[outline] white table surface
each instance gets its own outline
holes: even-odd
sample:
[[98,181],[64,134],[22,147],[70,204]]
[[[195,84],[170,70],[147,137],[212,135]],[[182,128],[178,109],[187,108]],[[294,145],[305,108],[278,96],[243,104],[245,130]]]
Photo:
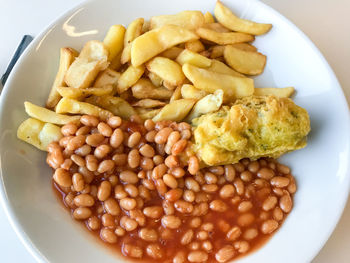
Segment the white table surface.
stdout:
[[[271,6],[288,18],[307,34],[318,47],[326,58],[335,72],[342,86],[349,103],[350,101],[350,17],[350,0],[296,0],[292,1],[282,0],[261,0]],[[23,35],[28,34],[35,36],[52,21],[67,10],[82,2],[82,0],[28,0],[0,0],[0,30],[2,37],[0,44],[0,75],[4,71]],[[336,229],[324,247],[313,261],[313,263],[345,263],[350,262],[350,202],[348,202],[343,215]],[[2,207],[0,205],[0,252],[1,262],[8,263],[16,262],[35,263],[34,259],[22,244],[11,227]]]

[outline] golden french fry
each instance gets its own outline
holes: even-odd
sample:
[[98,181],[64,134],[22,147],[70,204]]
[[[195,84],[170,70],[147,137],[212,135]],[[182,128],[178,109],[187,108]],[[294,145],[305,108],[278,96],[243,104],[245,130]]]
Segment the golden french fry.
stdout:
[[264,34],[270,30],[272,26],[271,24],[257,23],[247,20],[239,18],[231,12],[232,11],[225,6],[219,1],[217,1],[214,12],[216,18],[221,24],[230,29],[234,31],[251,34],[255,35],[259,35]]
[[257,51],[257,48],[254,46],[250,44],[246,43],[235,43],[237,44],[232,44],[233,47],[243,50],[248,51]]
[[162,101],[151,99],[142,99],[132,104],[133,107],[151,108],[155,108],[164,106],[166,103]]
[[252,75],[257,75],[263,73],[266,62],[266,56],[258,52],[246,51],[229,45],[225,47],[224,53],[224,57],[227,64],[235,70],[241,73]]
[[99,72],[107,68],[108,64],[107,60],[108,52],[105,46],[102,42],[98,41],[88,41],[84,46],[78,57],[70,66],[65,75],[64,79],[66,83],[69,87],[80,88],[85,88],[90,87]]
[[143,65],[136,67],[135,67],[131,65],[131,66],[128,67],[127,70],[122,73],[118,80],[117,87],[117,93],[120,94],[126,91],[127,89],[133,85],[140,79],[144,72],[145,68]]
[[153,29],[161,27],[165,25],[174,25],[186,28],[190,30],[194,30],[200,27],[204,24],[205,20],[204,15],[199,11],[183,11],[179,13],[174,15],[167,15],[153,16],[150,20],[150,28]]
[[206,69],[217,73],[218,73],[230,75],[237,77],[240,77],[245,78],[245,75],[241,74],[242,73],[237,72],[231,68],[229,67],[224,63],[215,59],[213,59],[211,65]]
[[178,56],[184,49],[183,48],[175,47],[176,46],[172,47],[166,50],[160,54],[160,56],[165,57],[170,59],[175,60]]
[[294,87],[286,87],[284,88],[255,88],[254,93],[254,95],[260,96],[267,95],[273,95],[277,97],[284,98],[288,98],[293,95],[295,91]]
[[120,25],[114,25],[109,28],[109,29],[103,41],[109,52],[108,59],[109,61],[113,61],[113,60],[123,49],[123,43],[125,32],[126,30],[124,26]]
[[106,95],[108,96],[93,96],[89,97],[86,101],[87,102],[107,110],[117,116],[119,116],[124,119],[129,119],[130,117],[131,116],[136,114],[136,113],[131,105],[125,100],[119,97],[117,97]]
[[127,28],[124,39],[124,48],[122,52],[121,59],[121,63],[124,64],[130,61],[131,59],[131,44],[134,39],[141,35],[144,22],[144,18],[139,18],[131,22]]
[[138,37],[132,42],[131,55],[131,61],[133,66],[139,66],[153,57],[170,48],[178,44],[198,39],[199,38],[196,34],[189,30],[185,28],[173,25],[165,25],[165,26],[151,30]]
[[47,122],[60,125],[64,125],[71,122],[75,123],[79,122],[80,116],[71,116],[59,114],[53,111],[47,109],[43,107],[41,107],[26,101],[24,104],[26,113],[31,117],[39,120],[43,122]]
[[174,121],[178,122],[184,119],[190,111],[196,101],[197,100],[191,99],[180,99],[172,102],[163,107],[160,111],[153,119],[153,121],[171,120]]
[[102,72],[100,72],[95,81],[94,86],[94,87],[98,88],[103,87],[107,85],[111,85],[114,87],[116,86],[119,78],[120,78],[121,74],[121,73],[115,71],[109,68],[108,68]]
[[74,114],[91,115],[98,117],[103,120],[105,120],[114,115],[109,111],[105,110],[101,108],[86,102],[81,102],[73,99],[67,98],[62,98],[59,102],[56,107],[56,113],[70,113]]
[[174,91],[169,101],[170,103],[176,100],[181,99],[181,88],[179,85]]
[[185,48],[193,52],[198,53],[204,51],[205,49],[204,45],[202,44],[200,40],[193,40],[195,41],[190,41],[185,43]]
[[66,97],[68,98],[81,100],[87,96],[92,95],[101,96],[105,95],[109,95],[113,93],[113,86],[111,85],[104,85],[106,86],[98,87],[99,88],[94,87],[83,89],[79,89],[68,87],[58,87],[57,89],[59,93],[62,97]]
[[51,142],[60,140],[63,136],[59,127],[55,125],[50,123],[46,123],[36,119],[32,118],[28,118],[20,124],[17,130],[17,137],[22,140],[32,145],[41,150],[46,151],[47,149],[47,145]]
[[78,54],[79,53],[75,50],[71,48],[61,48],[60,51],[60,59],[58,73],[57,71],[56,77],[51,89],[49,96],[47,100],[46,105],[48,108],[54,108],[60,99],[61,97],[59,93],[57,91],[57,87],[65,86],[64,77],[68,69],[73,62],[76,56],[77,58]]
[[181,65],[183,65],[187,63],[200,67],[204,67],[202,68],[209,67],[211,64],[211,60],[206,57],[201,55],[197,53],[195,53],[189,50],[185,49],[186,50],[183,50],[177,58],[176,61],[177,62]]
[[209,48],[210,54],[210,58],[214,59],[220,57],[222,57],[224,52],[225,46],[219,45],[215,45],[217,46],[213,46]]
[[225,101],[252,95],[254,91],[254,83],[253,79],[247,78],[235,77],[231,75],[224,74],[218,73],[205,69],[196,67],[192,65],[188,64],[183,64],[183,71],[187,78],[193,83],[196,88],[201,89],[209,93],[214,93],[217,89],[223,89]]
[[161,109],[150,109],[140,108],[136,107],[135,110],[137,114],[140,118],[144,120],[151,119],[159,113]]
[[221,89],[214,91],[214,94],[211,94],[207,95],[201,99],[197,102],[196,103],[189,114],[186,118],[185,121],[190,122],[195,118],[196,118],[204,114],[205,114],[219,110],[223,102],[223,97],[224,93]]
[[215,20],[213,16],[210,12],[206,12],[204,15],[205,24],[214,23],[215,23]]
[[233,32],[219,23],[208,23],[210,24],[205,24],[204,27],[220,33],[224,33]]
[[144,21],[142,29],[142,34],[149,31],[150,29],[150,21]]
[[157,75],[169,84],[173,86],[177,86],[182,84],[185,78],[180,65],[172,60],[162,57],[155,57],[146,64],[147,70],[154,73]]
[[119,55],[118,53],[110,63],[109,68],[116,71],[119,71],[122,65],[121,61],[121,57],[122,53],[119,53]]
[[173,92],[163,87],[155,87],[149,79],[142,78],[131,88],[133,96],[138,99],[148,99],[146,98],[153,99],[159,99],[163,100],[168,99],[171,97]]
[[254,36],[249,34],[234,32],[223,33],[217,32],[213,30],[205,28],[201,27],[203,28],[198,28],[196,32],[201,38],[216,43],[220,45],[226,45],[244,42],[249,42],[254,40]]
[[199,100],[206,96],[207,94],[207,92],[203,90],[195,88],[193,85],[189,84],[184,84],[181,88],[181,96],[185,99],[192,99]]
[[163,84],[163,79],[156,74],[152,72],[148,72],[147,75],[150,80],[151,80],[152,84],[156,86],[157,87],[161,87]]

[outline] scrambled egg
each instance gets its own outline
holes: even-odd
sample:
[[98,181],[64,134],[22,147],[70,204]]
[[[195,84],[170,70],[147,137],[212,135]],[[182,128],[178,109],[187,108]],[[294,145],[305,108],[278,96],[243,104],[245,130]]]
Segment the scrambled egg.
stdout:
[[232,107],[225,106],[220,110],[214,113],[206,114],[193,120],[192,124],[196,127],[194,131],[194,142],[193,149],[201,159],[208,165],[216,165],[236,163],[243,158],[249,158],[253,160],[263,157],[269,157],[276,158],[285,153],[294,150],[302,148],[306,146],[306,137],[310,130],[310,123],[308,114],[306,110],[296,105],[291,99],[285,98],[279,98],[272,96],[252,96],[240,99],[235,102]]

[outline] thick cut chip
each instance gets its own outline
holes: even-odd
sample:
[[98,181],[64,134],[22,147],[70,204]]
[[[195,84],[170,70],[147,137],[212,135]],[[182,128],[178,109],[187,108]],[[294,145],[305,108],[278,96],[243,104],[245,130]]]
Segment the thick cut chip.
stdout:
[[124,64],[130,61],[131,59],[131,44],[134,39],[141,35],[144,22],[144,18],[139,18],[131,22],[127,28],[124,39],[124,48],[122,52],[121,59],[121,63]]
[[257,51],[257,48],[254,46],[250,44],[246,43],[235,43],[237,44],[232,44],[233,47],[243,50],[248,51]]
[[207,92],[203,90],[195,88],[193,85],[188,84],[184,84],[181,88],[181,94],[184,99],[192,99],[199,100],[206,96],[207,94]]
[[170,48],[178,44],[198,39],[199,37],[193,32],[185,28],[173,25],[165,25],[165,26],[151,30],[138,37],[132,42],[131,55],[131,61],[133,66],[139,66],[153,57]]
[[119,116],[124,119],[129,119],[130,117],[131,116],[136,114],[132,106],[125,100],[119,97],[110,96],[106,95],[108,96],[92,96],[90,97],[85,101],[100,107],[107,110],[117,116]]
[[183,65],[187,63],[192,65],[205,68],[210,66],[211,64],[211,60],[206,57],[199,54],[186,49],[180,53],[180,54],[176,59],[176,60],[179,64]]
[[172,86],[177,86],[182,84],[185,79],[185,77],[183,73],[180,65],[172,60],[162,57],[155,57],[155,58],[149,61],[146,66],[148,70],[149,71],[157,75]]
[[254,40],[254,36],[248,34],[236,32],[229,32],[225,33],[219,32],[206,28],[201,27],[203,28],[198,28],[196,32],[202,39],[208,40],[217,44],[222,45],[226,45],[244,42],[249,42]]
[[161,53],[160,56],[175,60],[178,56],[184,49],[182,48],[176,47],[172,47],[168,49]]
[[220,57],[222,57],[224,52],[225,46],[219,45],[214,46],[210,47],[209,52],[210,50],[210,58],[214,59]]
[[254,92],[254,83],[253,79],[247,78],[235,77],[231,75],[223,74],[214,72],[209,70],[196,67],[186,63],[183,67],[183,71],[187,78],[193,83],[196,88],[203,90],[209,93],[214,93],[217,89],[222,89],[224,93],[224,97],[225,101],[252,95]]
[[106,120],[113,115],[110,111],[106,110],[86,102],[82,102],[72,99],[66,98],[62,98],[59,102],[56,107],[56,113],[70,113],[74,114],[91,115],[98,117],[103,120]]
[[151,99],[142,99],[132,104],[133,107],[151,108],[155,108],[164,106],[166,103],[162,101]]
[[157,115],[160,111],[162,109],[150,109],[140,108],[136,107],[135,110],[137,114],[140,118],[144,120],[151,119]]
[[59,141],[63,136],[60,127],[50,123],[46,123],[36,119],[32,118],[28,118],[28,119],[21,123],[17,130],[17,137],[22,140],[32,145],[41,150],[46,151],[47,149],[47,145],[53,141]]
[[205,23],[207,24],[216,22],[215,21],[215,20],[213,16],[210,12],[207,11],[204,15]]
[[153,121],[171,120],[174,121],[178,122],[183,120],[188,114],[192,108],[196,100],[192,99],[180,99],[172,102],[163,107],[160,111],[153,119]]
[[204,27],[220,33],[225,33],[232,32],[232,31],[228,29],[219,23],[208,23],[210,24],[205,24]]
[[266,62],[266,56],[258,52],[247,51],[231,46],[226,46],[224,52],[224,57],[227,64],[235,70],[241,73],[251,75],[257,75],[263,73]]
[[26,101],[24,104],[26,113],[31,117],[39,120],[43,122],[46,122],[60,125],[64,125],[71,122],[75,123],[79,123],[80,116],[70,116],[56,113],[56,112],[50,110],[43,107],[41,107]]
[[60,51],[60,55],[59,68],[54,82],[47,100],[46,105],[49,108],[54,108],[60,99],[61,97],[57,90],[57,87],[65,86],[66,85],[64,79],[64,77],[68,69],[73,62],[76,56],[77,58],[78,54],[79,53],[75,50],[71,48],[61,48]]
[[148,72],[147,75],[150,80],[151,80],[152,84],[156,86],[157,87],[161,87],[163,84],[163,79],[156,74],[152,72]]
[[234,31],[251,34],[255,35],[259,35],[264,34],[270,30],[272,26],[271,24],[258,23],[251,21],[239,18],[231,12],[231,10],[226,7],[219,1],[217,1],[214,12],[216,18],[221,24],[230,29]]
[[109,68],[116,71],[119,71],[122,65],[121,61],[121,57],[122,53],[119,53],[119,54],[114,57],[114,58],[110,63]]
[[194,52],[198,53],[203,51],[205,50],[205,46],[202,44],[200,40],[193,40],[195,41],[190,41],[185,43],[185,47],[186,49],[191,51]]
[[293,94],[295,91],[294,87],[286,87],[284,88],[255,88],[254,93],[254,95],[260,96],[267,95],[273,95],[280,98],[288,98],[293,95]]
[[181,97],[181,88],[179,85],[174,91],[169,101],[170,103],[176,100],[181,99],[182,95]]
[[124,92],[133,85],[140,79],[144,72],[145,68],[143,65],[135,67],[131,65],[131,66],[128,67],[126,71],[123,72],[118,80],[117,87],[117,93],[120,94]]
[[194,106],[190,113],[186,118],[187,123],[193,121],[191,120],[205,114],[217,111],[221,106],[223,102],[223,98],[224,92],[221,90],[217,90],[212,94],[207,95],[198,101]]
[[113,93],[113,86],[111,85],[106,85],[98,88],[94,87],[83,89],[79,89],[68,87],[58,87],[57,89],[59,93],[62,97],[64,97],[81,100],[82,99],[90,95],[94,95],[98,96],[109,95]]
[[103,43],[99,41],[88,41],[84,46],[82,50],[79,55],[71,65],[67,71],[64,78],[67,86],[77,88],[89,88],[99,72],[107,68],[108,64],[107,59],[108,55],[108,51]]
[[116,88],[117,84],[119,77],[120,79],[121,73],[115,71],[109,68],[107,68],[107,69],[100,73],[97,77],[94,84],[94,87],[98,88],[103,87],[107,85],[111,85]]
[[180,26],[186,28],[190,30],[194,30],[200,27],[205,23],[205,19],[203,14],[199,11],[183,11],[179,13],[174,15],[169,15],[153,16],[150,21],[150,25],[151,29],[153,29],[161,27],[165,25],[173,25]]
[[109,52],[108,59],[110,61],[112,61],[123,49],[123,45],[125,32],[126,30],[124,26],[120,25],[114,25],[109,28],[109,29],[103,41]]
[[224,63],[215,59],[213,59],[211,65],[207,69],[211,71],[223,74],[231,75],[237,77],[245,77],[244,75],[238,72],[237,72],[228,66]]
[[172,95],[173,91],[166,89],[168,88],[154,86],[150,80],[145,78],[142,78],[131,88],[133,96],[138,99],[148,99],[146,98],[153,99],[161,99],[161,100],[165,99],[169,99]]

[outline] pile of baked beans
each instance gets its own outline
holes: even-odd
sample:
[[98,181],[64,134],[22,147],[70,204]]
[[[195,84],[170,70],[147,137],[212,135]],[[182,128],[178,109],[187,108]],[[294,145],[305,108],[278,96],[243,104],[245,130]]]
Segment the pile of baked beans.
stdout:
[[278,229],[293,206],[292,197],[296,190],[296,184],[289,168],[272,159],[262,159],[255,161],[244,159],[238,163],[231,165],[208,167],[200,169],[199,159],[194,155],[186,156],[185,151],[190,148],[192,132],[190,124],[165,121],[155,123],[151,120],[142,121],[135,117],[130,121],[125,121],[115,115],[104,122],[93,116],[83,115],[80,120],[80,125],[68,124],[62,127],[63,138],[58,142],[50,143],[48,150],[47,163],[54,169],[53,182],[62,195],[64,204],[71,209],[73,218],[85,223],[88,229],[98,234],[103,241],[119,248],[124,256],[144,262],[227,262],[258,247]]

